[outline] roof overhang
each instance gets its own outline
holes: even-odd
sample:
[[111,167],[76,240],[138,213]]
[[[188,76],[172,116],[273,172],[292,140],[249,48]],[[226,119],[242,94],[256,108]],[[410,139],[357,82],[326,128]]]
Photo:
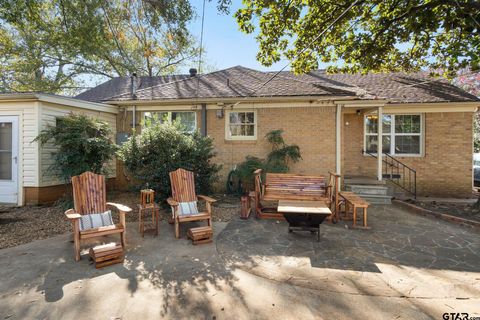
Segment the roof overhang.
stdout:
[[332,102],[336,100],[351,100],[356,99],[359,97],[351,96],[281,96],[279,97],[237,97],[215,98],[182,99],[170,99],[144,100],[106,101],[103,103],[120,106],[145,106],[152,105],[159,106],[166,105],[170,106],[175,105],[189,105],[212,104],[221,103],[228,104],[257,103],[280,102],[296,102],[303,101],[320,102],[327,101]]
[[366,100],[368,99],[360,100],[342,100],[338,99],[340,100],[335,100],[335,104],[339,105],[346,108],[361,108],[359,109],[366,108],[381,107],[385,106],[388,102],[388,100],[382,99],[372,99]]
[[383,107],[383,112],[400,113],[405,113],[420,112],[424,113],[433,112],[476,112],[480,105],[480,101],[464,102],[440,102],[434,103],[430,102],[418,103],[389,103],[388,100],[356,100],[352,101],[335,101],[335,103],[344,107],[346,113],[352,113],[359,109],[363,113],[367,113],[376,112],[378,107]]
[[41,93],[5,93],[0,95],[0,103],[5,102],[14,102],[35,101],[39,101],[59,105],[61,105],[78,108],[103,112],[116,114],[119,112],[118,107],[107,104],[91,102],[68,97],[61,96]]
[[385,112],[401,113],[404,112],[422,112],[426,113],[431,112],[476,112],[480,105],[480,101],[473,101],[471,102],[449,102],[427,103],[391,103],[385,106],[384,111]]

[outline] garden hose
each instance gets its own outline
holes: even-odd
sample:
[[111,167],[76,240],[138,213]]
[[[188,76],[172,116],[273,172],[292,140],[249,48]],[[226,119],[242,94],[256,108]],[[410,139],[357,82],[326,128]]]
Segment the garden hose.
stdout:
[[243,189],[242,182],[236,170],[235,169],[230,171],[227,177],[226,186],[226,193],[229,194],[241,194],[243,193]]

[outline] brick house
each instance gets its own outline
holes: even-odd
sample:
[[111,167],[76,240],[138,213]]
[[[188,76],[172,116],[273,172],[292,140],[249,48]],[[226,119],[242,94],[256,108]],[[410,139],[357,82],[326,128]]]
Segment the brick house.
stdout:
[[[19,177],[19,183],[9,189],[18,204],[50,201],[64,191],[59,181],[49,178],[44,167],[49,163],[50,149],[44,150],[30,140],[47,124],[69,112],[79,112],[103,118],[111,122],[120,142],[131,133],[132,127],[141,132],[142,119],[157,114],[170,121],[178,120],[190,130],[197,130],[213,138],[217,154],[216,161],[223,166],[219,188],[224,188],[227,173],[247,155],[265,157],[269,147],[263,138],[270,130],[283,129],[286,142],[300,146],[303,160],[292,165],[291,171],[297,173],[327,175],[329,171],[340,172],[348,180],[360,176],[376,183],[386,179],[403,185],[407,192],[414,192],[423,196],[468,197],[472,192],[473,116],[480,104],[480,100],[443,80],[429,78],[427,73],[406,74],[398,73],[358,75],[344,74],[330,75],[321,70],[297,76],[289,72],[282,72],[272,80],[265,84],[275,74],[238,66],[202,75],[197,74],[153,77],[121,77],[112,79],[79,95],[75,99],[39,94],[0,95],[0,123],[6,123],[5,136],[17,140],[18,162],[2,162],[0,174],[11,172]],[[116,170],[111,171],[117,188],[126,188],[126,183],[121,162],[117,161]],[[17,116],[16,125],[21,129],[17,139],[9,119]],[[383,150],[382,157],[377,157],[377,149]],[[3,193],[3,182],[0,176],[0,189]],[[383,126],[377,125],[381,118]]]
[[[238,66],[198,76],[194,74],[162,77],[127,77],[113,79],[79,95],[78,99],[118,106],[117,128],[120,134],[129,134],[133,127],[140,131],[142,118],[156,114],[180,121],[192,130],[198,130],[212,137],[218,154],[215,161],[223,165],[222,178],[226,176],[231,169],[248,155],[264,157],[269,149],[263,138],[268,131],[283,128],[285,140],[300,145],[303,160],[293,165],[290,171],[298,173],[327,175],[330,170],[340,172],[344,177],[353,176],[371,177],[378,180],[391,179],[408,185],[416,182],[416,193],[420,195],[454,197],[470,196],[472,190],[473,116],[480,104],[479,99],[442,80],[429,78],[427,73],[406,74],[398,73],[358,75],[344,74],[327,74],[323,71],[315,71],[308,74],[296,76],[289,72],[282,72],[267,84],[262,86],[274,74]],[[377,148],[382,148],[384,157],[376,157]],[[405,176],[416,171],[416,181]],[[120,187],[126,182],[121,177],[117,177]],[[377,125],[379,117],[384,121],[382,126]]]

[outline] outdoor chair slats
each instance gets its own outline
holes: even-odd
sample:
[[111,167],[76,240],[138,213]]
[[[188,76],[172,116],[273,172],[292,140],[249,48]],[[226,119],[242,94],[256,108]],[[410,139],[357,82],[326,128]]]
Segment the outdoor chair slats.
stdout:
[[[201,195],[196,196],[194,177],[194,173],[184,169],[180,168],[169,173],[172,193],[172,197],[167,199],[167,201],[172,208],[173,218],[175,226],[175,237],[178,239],[180,235],[180,223],[196,221],[207,221],[207,224],[210,228],[212,224],[211,217],[211,204],[217,200]],[[197,214],[185,215],[181,215],[179,211],[179,203],[184,202],[196,202],[200,200],[206,201],[206,212],[200,212]]]
[[[74,239],[74,245],[75,261],[80,260],[80,240],[102,236],[120,233],[122,247],[125,247],[126,243],[125,232],[126,234],[125,214],[131,211],[129,207],[119,204],[106,202],[106,193],[105,176],[95,174],[91,172],[85,172],[80,175],[72,177],[72,183],[74,202],[74,209],[70,209],[65,212],[66,217],[71,221],[73,227]],[[80,231],[80,218],[85,215],[101,213],[106,211],[108,207],[116,209],[119,213],[119,223],[112,225],[104,226]]]
[[97,175],[90,172],[86,172],[81,175],[72,177],[74,204],[75,212],[82,215],[87,214],[103,212],[107,210],[106,203],[106,194],[105,177],[101,175]]

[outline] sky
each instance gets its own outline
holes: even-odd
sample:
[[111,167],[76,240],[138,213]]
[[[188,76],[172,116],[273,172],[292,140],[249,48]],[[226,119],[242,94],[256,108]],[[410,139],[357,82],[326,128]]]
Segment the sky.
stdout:
[[[275,64],[270,67],[263,67],[256,59],[256,54],[258,50],[258,45],[253,34],[246,34],[241,32],[233,15],[241,6],[241,0],[233,0],[229,15],[222,14],[217,11],[215,0],[206,2],[205,15],[203,46],[206,52],[206,64],[212,66],[216,69],[222,69],[238,65],[259,70],[271,70],[275,71],[280,69],[288,63],[288,61],[282,61]],[[200,40],[201,28],[201,17],[203,0],[191,0],[192,5],[195,7],[198,15],[197,19],[190,24],[190,32]],[[189,71],[186,66],[183,71]]]

